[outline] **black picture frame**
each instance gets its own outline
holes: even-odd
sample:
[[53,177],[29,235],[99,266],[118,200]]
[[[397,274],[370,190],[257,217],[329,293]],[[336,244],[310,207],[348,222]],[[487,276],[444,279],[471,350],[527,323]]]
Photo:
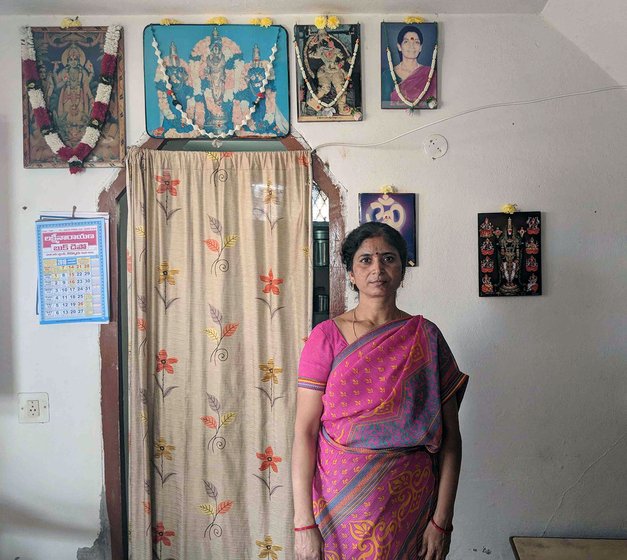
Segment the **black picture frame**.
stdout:
[[[298,122],[318,122],[323,121],[346,122],[363,120],[361,72],[361,41],[360,24],[345,24],[333,29],[319,29],[313,25],[294,25],[294,42],[296,63],[297,117]],[[351,61],[354,54],[354,63],[351,71]]]
[[542,296],[541,237],[542,222],[541,211],[533,212],[517,212],[513,214],[497,213],[479,213],[477,229],[478,241],[478,292],[480,297]]

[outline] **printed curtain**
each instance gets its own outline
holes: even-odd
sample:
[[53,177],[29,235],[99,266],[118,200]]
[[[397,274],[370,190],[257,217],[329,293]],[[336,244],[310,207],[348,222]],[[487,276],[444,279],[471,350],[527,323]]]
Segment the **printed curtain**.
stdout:
[[267,558],[272,560],[291,559],[293,546],[291,483],[289,464],[294,414],[298,358],[310,326],[312,269],[309,256],[311,189],[309,152],[247,153],[170,152],[133,148],[128,155],[129,230],[127,258],[129,297],[129,495],[130,555],[133,560],[182,560]]

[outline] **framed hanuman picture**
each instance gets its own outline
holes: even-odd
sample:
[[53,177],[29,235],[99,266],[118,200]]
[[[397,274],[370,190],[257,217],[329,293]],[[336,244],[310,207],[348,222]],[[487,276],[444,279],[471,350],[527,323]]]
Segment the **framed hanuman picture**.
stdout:
[[385,223],[397,229],[406,241],[408,250],[407,265],[411,267],[417,266],[417,254],[416,233],[417,229],[416,218],[416,195],[412,193],[359,193],[359,200],[360,224],[372,221]]
[[438,104],[437,73],[438,30],[437,23],[392,23],[382,22],[381,27],[381,108],[386,109],[436,109]]
[[479,295],[483,297],[504,296],[536,296],[542,294],[541,243],[541,212],[515,212],[514,214],[496,213],[478,213],[478,259],[479,273],[478,277]]
[[[22,48],[23,134],[24,168],[37,168],[88,167],[122,167],[126,150],[124,88],[124,51],[122,30],[117,26],[104,27],[81,27],[75,28],[39,27],[25,28]],[[29,100],[29,89],[37,94]]]
[[265,28],[255,25],[153,25],[144,28],[144,71],[146,122],[147,133],[156,138],[188,138],[219,139],[239,137],[260,138],[284,137],[289,133],[290,123],[287,32],[283,27],[275,25]]
[[293,43],[296,57],[296,71],[298,122],[325,121],[361,121],[363,117],[361,90],[360,24],[340,25],[335,29],[319,29],[313,25],[295,25]]

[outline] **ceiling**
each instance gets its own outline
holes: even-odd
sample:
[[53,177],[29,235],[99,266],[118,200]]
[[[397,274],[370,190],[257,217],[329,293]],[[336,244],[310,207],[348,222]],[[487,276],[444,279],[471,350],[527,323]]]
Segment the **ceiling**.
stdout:
[[409,15],[430,14],[539,14],[543,9],[549,0],[347,0],[213,0],[209,2],[205,0],[109,0],[102,1],[87,0],[0,0],[0,15],[57,15],[61,16],[110,15],[128,15],[157,14],[167,16],[206,14],[210,15],[235,14],[253,14],[278,16],[285,14],[405,14]]

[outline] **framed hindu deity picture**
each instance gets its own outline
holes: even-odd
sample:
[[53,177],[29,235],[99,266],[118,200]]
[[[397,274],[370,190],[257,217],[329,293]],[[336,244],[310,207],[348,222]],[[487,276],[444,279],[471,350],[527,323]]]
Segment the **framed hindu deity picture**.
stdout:
[[536,296],[542,294],[541,245],[541,212],[515,212],[514,214],[496,213],[478,213],[478,261],[479,273],[478,277],[479,295],[483,297],[502,296]]
[[413,267],[418,265],[417,254],[416,233],[417,229],[416,218],[416,195],[412,193],[359,193],[359,202],[360,224],[372,221],[386,223],[399,231],[407,243],[408,255],[407,266]]
[[56,168],[69,167],[73,173],[81,167],[123,167],[126,150],[124,88],[124,53],[122,29],[118,26],[104,27],[77,27],[73,28],[41,27],[24,28],[24,37],[22,43],[23,153],[25,168]]
[[361,121],[363,117],[361,90],[360,24],[340,25],[335,29],[319,29],[313,25],[294,25],[294,47],[296,58],[297,109],[299,122],[322,121]]
[[386,109],[437,109],[437,68],[438,32],[437,23],[392,23],[382,22],[381,27],[381,108]]
[[283,27],[274,25],[267,28],[254,25],[149,25],[144,30],[144,67],[146,130],[154,138],[197,138],[208,139],[243,138],[274,138],[287,136],[290,128],[287,32]]

